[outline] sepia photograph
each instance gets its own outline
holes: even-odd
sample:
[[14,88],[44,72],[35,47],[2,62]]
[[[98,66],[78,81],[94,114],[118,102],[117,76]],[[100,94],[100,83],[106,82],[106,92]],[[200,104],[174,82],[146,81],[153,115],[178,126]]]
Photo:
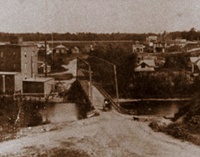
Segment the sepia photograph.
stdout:
[[53,0],[0,0],[0,157],[200,157],[200,16],[200,0],[194,0]]

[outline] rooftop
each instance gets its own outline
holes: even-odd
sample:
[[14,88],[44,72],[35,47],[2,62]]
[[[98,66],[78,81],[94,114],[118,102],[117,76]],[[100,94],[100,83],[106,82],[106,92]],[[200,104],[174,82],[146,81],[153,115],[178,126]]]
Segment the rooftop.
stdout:
[[23,47],[37,47],[37,45],[35,44],[24,44],[26,43],[20,44],[13,44],[7,43],[4,43],[0,44],[0,46],[5,47],[10,46]]
[[193,63],[195,63],[199,61],[200,59],[200,57],[190,57],[190,61]]
[[0,75],[16,75],[20,73],[18,72],[8,72],[0,71]]
[[22,80],[25,82],[46,82],[50,80],[55,79],[51,77],[38,77],[34,78],[31,78]]
[[145,60],[141,60],[139,64],[140,66],[143,62],[144,63],[149,66],[154,67],[155,67],[155,61],[152,59],[143,59]]
[[54,48],[55,49],[68,49],[63,45],[59,45]]

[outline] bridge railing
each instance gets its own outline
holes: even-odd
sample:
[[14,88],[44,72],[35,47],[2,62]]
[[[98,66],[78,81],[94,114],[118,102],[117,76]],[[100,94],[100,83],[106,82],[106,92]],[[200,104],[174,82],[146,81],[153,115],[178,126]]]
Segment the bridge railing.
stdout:
[[95,82],[96,86],[98,84],[102,89],[108,93],[111,97],[115,99],[118,104],[119,95],[118,92],[118,83],[117,76],[116,65],[105,60],[94,56],[89,56],[87,60],[91,67],[92,73],[92,82]]

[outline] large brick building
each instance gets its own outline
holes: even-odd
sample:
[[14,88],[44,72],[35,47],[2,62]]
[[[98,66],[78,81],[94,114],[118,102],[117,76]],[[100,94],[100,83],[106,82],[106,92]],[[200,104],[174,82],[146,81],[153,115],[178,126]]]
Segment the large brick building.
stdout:
[[[20,92],[24,93],[28,91],[23,91],[23,87],[25,83],[27,85],[30,81],[30,85],[34,81],[39,84],[40,83],[44,83],[49,84],[45,82],[42,79],[37,77],[37,72],[38,70],[37,65],[38,53],[38,49],[37,45],[31,44],[25,44],[20,43],[16,44],[10,44],[0,45],[0,93],[6,93],[11,94],[16,92]],[[48,85],[52,87],[53,83],[51,78],[51,85]],[[49,88],[44,86],[43,86],[45,88]],[[42,90],[40,91],[44,91],[46,90]]]
[[8,44],[4,45],[0,45],[0,71],[7,72],[17,72],[21,73],[23,79],[35,77],[37,74],[37,52],[38,50],[36,45],[22,45],[24,44],[17,45],[11,44]]

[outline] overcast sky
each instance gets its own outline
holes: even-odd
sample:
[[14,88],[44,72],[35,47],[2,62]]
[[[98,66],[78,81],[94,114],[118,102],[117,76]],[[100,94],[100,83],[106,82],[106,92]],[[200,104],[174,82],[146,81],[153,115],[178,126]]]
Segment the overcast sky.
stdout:
[[109,33],[116,32],[139,33],[146,33],[151,32],[160,33],[164,31],[176,31],[189,30],[193,27],[200,31],[200,0],[0,0],[0,32],[61,32],[59,33],[69,32],[73,33],[80,32],[86,32]]

